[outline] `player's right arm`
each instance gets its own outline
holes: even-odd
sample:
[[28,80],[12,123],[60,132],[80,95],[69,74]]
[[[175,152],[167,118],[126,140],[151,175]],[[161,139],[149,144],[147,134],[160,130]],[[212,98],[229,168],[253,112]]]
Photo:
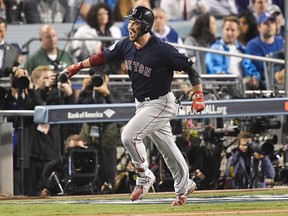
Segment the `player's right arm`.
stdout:
[[81,70],[85,68],[95,67],[103,65],[108,63],[108,60],[104,57],[103,52],[96,54],[82,61],[76,63],[67,67],[66,69],[59,73],[62,74],[67,74],[69,78],[73,76]]
[[100,53],[95,54],[88,58],[82,61],[69,66],[59,74],[67,74],[69,78],[73,76],[81,70],[81,69],[93,67],[97,67],[108,63],[117,59],[122,58],[122,47],[123,42],[127,44],[127,40],[129,41],[128,37],[126,40],[121,40],[116,42],[107,49]]

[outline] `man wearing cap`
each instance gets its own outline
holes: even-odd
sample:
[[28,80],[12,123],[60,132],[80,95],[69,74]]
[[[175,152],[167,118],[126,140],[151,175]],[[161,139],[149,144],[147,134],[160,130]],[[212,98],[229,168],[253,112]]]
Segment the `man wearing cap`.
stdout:
[[[276,30],[275,17],[270,13],[266,11],[259,16],[257,20],[259,36],[249,41],[246,48],[246,53],[257,56],[263,56],[263,57],[272,52],[275,52],[283,49],[284,42],[282,37],[275,36]],[[243,62],[244,72],[246,83],[248,89],[259,89],[261,90],[266,89],[266,86],[263,62],[249,59],[245,59]]]
[[276,35],[279,36],[283,37],[284,39],[285,29],[285,28],[283,24],[283,15],[279,6],[274,4],[272,4],[269,8],[269,12],[275,17],[276,31]]

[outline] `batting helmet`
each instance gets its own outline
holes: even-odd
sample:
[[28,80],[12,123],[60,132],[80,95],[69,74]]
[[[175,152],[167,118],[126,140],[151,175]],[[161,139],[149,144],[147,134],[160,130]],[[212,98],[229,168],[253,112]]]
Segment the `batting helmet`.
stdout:
[[133,20],[142,24],[141,30],[145,33],[146,33],[151,31],[154,20],[154,16],[153,12],[149,9],[145,7],[141,6],[136,6],[138,7],[133,8],[132,13],[127,16],[124,17],[130,19],[128,20]]

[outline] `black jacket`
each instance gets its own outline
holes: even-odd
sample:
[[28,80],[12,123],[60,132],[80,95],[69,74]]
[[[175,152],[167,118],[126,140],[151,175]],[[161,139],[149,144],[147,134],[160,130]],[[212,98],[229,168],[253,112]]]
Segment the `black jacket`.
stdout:
[[0,70],[0,77],[8,77],[11,71],[13,66],[17,66],[19,65],[18,61],[18,57],[19,53],[18,49],[12,45],[5,42],[3,46],[4,54],[4,56],[2,62],[2,67]]

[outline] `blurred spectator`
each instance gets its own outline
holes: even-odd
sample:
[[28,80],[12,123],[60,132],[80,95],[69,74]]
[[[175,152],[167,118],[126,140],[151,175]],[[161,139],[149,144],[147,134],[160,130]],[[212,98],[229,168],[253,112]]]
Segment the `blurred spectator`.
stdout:
[[23,0],[23,12],[25,16],[26,23],[30,24],[35,23],[63,23],[72,22],[70,15],[70,8],[67,0],[37,0],[39,1],[31,0]]
[[[232,54],[243,53],[245,52],[244,48],[237,39],[240,33],[240,26],[239,19],[235,16],[228,16],[224,18],[222,30],[222,39],[218,39],[216,42],[211,45],[211,49],[219,50],[223,50],[231,53]],[[231,56],[212,53],[207,53],[206,55],[205,62],[208,75],[209,74],[233,74],[241,76],[243,75],[242,67],[241,66],[242,58],[238,57]]]
[[268,0],[252,0],[251,8],[252,12],[254,15],[257,20],[259,16],[264,12],[268,10],[269,4]]
[[[115,20],[116,21],[124,21],[126,16],[130,13],[132,8],[138,5],[140,6],[144,6],[150,8],[160,7],[160,4],[161,0],[122,0],[117,0],[116,3],[114,10]],[[143,4],[145,5],[142,5]],[[128,32],[127,33],[128,35]]]
[[79,61],[83,60],[92,55],[100,52],[107,48],[115,42],[113,41],[103,41],[97,40],[97,37],[105,36],[110,37],[121,38],[121,32],[119,28],[113,25],[114,21],[112,11],[107,4],[103,3],[92,5],[87,16],[87,24],[79,27],[73,37],[75,38],[88,39],[95,39],[93,40],[72,40],[70,46],[70,51],[75,58]]
[[274,16],[275,16],[276,32],[276,36],[280,36],[284,38],[285,30],[284,24],[283,21],[283,15],[280,9],[277,5],[272,4],[271,6],[270,6],[268,11]]
[[160,1],[160,5],[159,7],[165,11],[166,11],[167,15],[167,20],[170,21],[190,20],[195,14],[195,10],[197,10],[197,0],[162,0]]
[[123,21],[125,20],[125,16],[128,15],[131,10],[131,9],[133,6],[133,1],[127,0],[117,0],[115,7],[114,13],[115,19],[115,21]]
[[[106,183],[111,184],[112,187],[110,193],[113,193],[115,189],[115,182],[117,171],[116,167],[117,165],[117,160],[116,149],[118,142],[118,128],[116,123],[112,122],[107,122],[105,123],[83,123],[82,128],[80,134],[87,144],[87,146],[93,146],[98,151],[100,170],[99,168],[100,181],[98,186],[99,188]],[[98,71],[94,68],[91,68],[90,71],[91,76],[84,78],[82,90],[79,96],[78,100],[78,104],[105,104],[114,102],[109,88],[108,87],[109,81],[109,77],[106,71],[105,72],[106,68],[102,69],[102,71]],[[92,82],[96,76],[100,76],[103,80],[103,84],[99,86]]]
[[51,67],[51,69],[55,70],[60,71],[67,67],[68,65],[73,64],[73,60],[70,54],[63,50],[61,50],[57,47],[58,45],[58,37],[55,28],[51,25],[45,24],[41,27],[40,31],[40,35],[41,48],[30,56],[27,59],[24,65],[27,70],[31,73],[37,67],[41,65],[47,65]]
[[238,13],[240,13],[244,11],[249,10],[249,5],[251,0],[235,0],[235,4],[237,8]]
[[[137,1],[133,1],[132,7],[131,9],[130,7],[130,11],[132,11],[132,8],[136,7],[137,6],[143,6],[151,9],[152,4],[151,6],[150,0],[135,0]],[[129,35],[128,30],[128,26],[129,20],[127,19],[125,19],[123,24],[121,28],[121,29],[122,36],[127,36]],[[127,15],[130,13],[126,14]]]
[[[252,10],[252,4],[253,0],[235,0],[235,2],[237,9],[239,13],[245,10]],[[286,1],[282,0],[268,0],[268,6],[269,4],[271,8],[272,5],[277,5],[280,9],[282,13],[283,17],[284,15],[284,2]],[[264,3],[260,2],[258,3],[262,4]]]
[[226,16],[230,15],[234,15],[238,13],[234,0],[201,0],[197,2],[197,9],[199,12],[200,13],[206,13],[208,12],[214,16],[218,19],[221,19]]
[[2,18],[7,19],[6,17],[7,11],[7,4],[6,0],[0,0],[0,17],[4,17]]
[[6,38],[7,24],[5,19],[1,17],[0,18],[0,77],[8,77],[11,72],[12,72],[12,68],[13,66],[17,66],[19,65],[18,61],[18,57],[19,53],[18,54],[18,49],[6,42]]
[[[196,46],[204,47],[208,47],[213,43],[216,41],[217,24],[216,20],[214,16],[208,13],[200,15],[196,18],[196,19],[194,24],[189,35],[186,38],[184,42],[185,45]],[[185,50],[187,51],[187,55],[191,58],[196,58],[196,54],[194,50]],[[195,61],[199,61],[202,63],[204,62],[205,54],[204,52],[200,52],[200,59],[196,59]],[[203,69],[199,71],[202,71],[203,73]]]
[[69,6],[71,10],[70,11],[70,20],[78,24],[82,24],[86,22],[87,15],[90,9],[90,7],[93,3],[94,0],[69,0],[68,3]]
[[258,30],[256,18],[254,16],[250,11],[246,10],[247,11],[243,11],[238,14],[238,18],[240,23],[240,34],[238,38],[238,41],[244,46],[246,46],[248,42],[249,41],[254,38],[258,36],[259,33]]
[[234,189],[257,188],[266,188],[265,178],[273,179],[275,175],[275,171],[273,165],[268,156],[258,152],[248,147],[254,140],[254,135],[248,132],[243,132],[238,135],[238,148],[234,150],[234,153],[228,159],[226,166],[225,174],[227,182],[226,189],[230,188]]
[[[258,28],[259,32],[259,36],[249,41],[247,45],[246,52],[248,54],[265,57],[267,54],[278,51],[283,49],[284,43],[283,38],[275,36],[276,30],[275,17],[269,13],[265,12],[260,15],[257,20]],[[249,59],[244,59],[243,64],[245,72],[245,81],[248,89],[266,89],[266,80],[263,62]]]
[[[171,27],[167,24],[167,17],[166,13],[163,9],[159,8],[155,8],[152,10],[154,14],[154,23],[152,29],[152,33],[157,37],[164,41],[174,43],[181,45],[183,45],[183,41],[176,31]],[[180,48],[178,49],[180,53],[186,53],[186,50],[182,48]]]
[[283,0],[272,0],[272,4],[277,5],[280,9],[283,16],[285,16],[285,4],[283,4],[287,1]]
[[25,14],[24,16],[23,9],[23,0],[4,0],[6,7],[6,18],[8,23],[15,24],[21,24],[26,23]]
[[[73,0],[69,0],[68,3],[69,7],[71,8],[70,12],[71,21],[75,21],[78,24],[85,24],[86,22],[87,16],[90,9],[92,5],[100,3],[106,3],[113,12],[116,5],[116,3],[119,1],[113,0]],[[128,4],[130,2],[129,0]]]

